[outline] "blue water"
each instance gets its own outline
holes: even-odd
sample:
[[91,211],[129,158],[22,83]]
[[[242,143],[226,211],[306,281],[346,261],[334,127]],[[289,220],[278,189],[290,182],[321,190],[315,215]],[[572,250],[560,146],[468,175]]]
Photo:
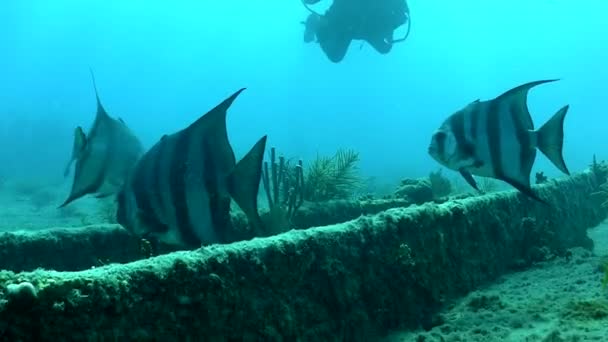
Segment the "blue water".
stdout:
[[[361,152],[361,174],[376,177],[383,183],[393,183],[401,178],[423,176],[440,167],[425,152],[431,135],[445,117],[476,98],[489,99],[516,85],[537,79],[562,78],[560,82],[537,87],[529,95],[530,110],[537,128],[564,104],[572,105],[565,124],[564,159],[574,172],[587,166],[594,152],[601,158],[608,157],[605,147],[608,124],[605,106],[608,51],[606,18],[608,3],[599,0],[575,1],[544,0],[494,1],[409,0],[413,24],[409,39],[387,55],[377,54],[370,46],[354,44],[341,64],[331,63],[316,44],[303,44],[301,22],[308,13],[298,0],[150,1],[2,0],[0,7],[0,174],[60,179],[71,148],[73,127],[91,125],[96,107],[88,67],[94,68],[101,97],[109,114],[122,117],[149,147],[162,135],[181,129],[240,87],[249,88],[233,105],[228,118],[228,131],[238,158],[263,134],[269,134],[269,143],[287,155],[310,160],[318,154],[332,154],[338,147],[349,147]],[[560,174],[540,153],[535,167],[551,176]]]

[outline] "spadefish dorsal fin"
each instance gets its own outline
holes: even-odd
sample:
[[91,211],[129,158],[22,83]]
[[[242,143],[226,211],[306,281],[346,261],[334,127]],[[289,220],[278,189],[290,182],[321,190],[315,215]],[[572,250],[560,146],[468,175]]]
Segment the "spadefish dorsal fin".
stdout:
[[505,102],[509,106],[510,110],[514,112],[515,116],[524,128],[528,130],[534,129],[534,124],[527,105],[527,95],[530,89],[538,85],[546,83],[558,81],[560,79],[550,79],[548,80],[542,80],[526,83],[511,89],[502,94],[493,100],[501,103]]
[[228,190],[231,196],[243,211],[247,217],[251,226],[257,231],[264,226],[258,213],[257,198],[262,170],[262,166],[267,136],[263,136],[251,149],[236,165],[228,177]]
[[189,128],[195,127],[205,122],[210,121],[212,125],[218,124],[222,124],[222,122],[225,127],[225,118],[228,110],[234,101],[242,91],[243,91],[247,88],[241,88],[219,104],[202,116],[188,127]]
[[96,84],[96,80],[92,68],[89,68],[91,76],[95,94],[97,106],[97,117],[102,116],[104,116],[109,118],[109,116],[107,113],[100,100],[97,87]]
[[226,124],[227,111],[238,96],[245,88],[242,88],[220,103],[197,120],[186,129],[194,134],[202,136],[206,142],[205,147],[210,156],[215,160],[215,167],[224,172],[228,172],[234,167],[235,161],[235,156],[229,142]]
[[498,96],[497,99],[501,99],[506,97],[515,96],[521,96],[525,99],[529,90],[534,87],[541,84],[553,82],[560,80],[558,79],[549,79],[545,80],[542,80],[530,82],[521,85],[511,89]]

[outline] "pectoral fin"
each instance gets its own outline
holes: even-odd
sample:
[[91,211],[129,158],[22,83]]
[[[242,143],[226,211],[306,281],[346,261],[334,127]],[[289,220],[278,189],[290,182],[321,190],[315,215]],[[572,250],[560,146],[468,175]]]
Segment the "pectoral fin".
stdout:
[[459,171],[460,173],[468,184],[478,191],[480,191],[477,185],[475,180],[470,172],[469,172],[464,169],[460,169]]
[[480,160],[475,160],[472,165],[472,167],[477,168],[479,168],[483,166],[484,164],[484,162]]
[[72,153],[69,162],[68,162],[64,171],[64,177],[68,176],[70,172],[70,168],[73,162],[79,159],[81,154],[85,147],[87,143],[87,139],[82,127],[78,126],[74,132],[74,140],[73,144]]
[[101,193],[94,196],[97,199],[101,199],[109,197],[110,196],[114,194],[112,193]]
[[548,202],[539,197],[531,188],[529,185],[523,184],[513,179],[505,178],[504,178],[500,180],[502,180],[506,182],[511,185],[524,194],[533,199],[537,201],[546,205],[548,205]]

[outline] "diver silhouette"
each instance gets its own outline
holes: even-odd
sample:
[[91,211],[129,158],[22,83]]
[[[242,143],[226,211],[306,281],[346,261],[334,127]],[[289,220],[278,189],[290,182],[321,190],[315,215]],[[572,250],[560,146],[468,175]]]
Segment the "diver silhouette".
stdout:
[[[367,42],[379,53],[386,54],[391,51],[393,44],[406,40],[409,34],[411,25],[409,8],[405,0],[335,0],[323,15],[313,10],[310,6],[321,2],[321,0],[302,0],[303,5],[311,12],[303,23],[305,27],[304,36],[304,42],[309,43],[315,41],[319,43],[320,47],[331,61],[337,63],[343,60],[350,45],[353,40],[361,40]],[[395,30],[407,23],[407,31],[403,37],[398,39],[393,38]]]

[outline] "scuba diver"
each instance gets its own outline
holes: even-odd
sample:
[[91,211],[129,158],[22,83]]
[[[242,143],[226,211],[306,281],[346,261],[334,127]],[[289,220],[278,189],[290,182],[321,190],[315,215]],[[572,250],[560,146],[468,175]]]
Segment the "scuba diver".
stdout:
[[[305,25],[304,39],[306,43],[317,41],[329,59],[336,63],[340,62],[344,57],[352,40],[362,40],[367,42],[377,51],[382,54],[386,54],[391,51],[393,44],[405,40],[409,34],[411,24],[409,10],[406,0],[335,0],[323,16],[311,9],[309,5],[317,4],[321,0],[302,0],[303,4],[311,13],[303,24]],[[408,27],[405,36],[399,39],[394,39],[394,30],[407,23]]]

